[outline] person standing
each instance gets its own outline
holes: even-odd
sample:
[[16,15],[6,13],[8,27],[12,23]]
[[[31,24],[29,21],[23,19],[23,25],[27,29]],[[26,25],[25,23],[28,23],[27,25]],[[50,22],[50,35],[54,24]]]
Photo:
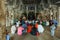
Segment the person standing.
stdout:
[[10,36],[7,31],[6,29],[6,40],[10,40]]
[[52,25],[50,27],[51,31],[50,29],[51,33],[51,36],[54,37],[56,27],[55,26],[53,22]]

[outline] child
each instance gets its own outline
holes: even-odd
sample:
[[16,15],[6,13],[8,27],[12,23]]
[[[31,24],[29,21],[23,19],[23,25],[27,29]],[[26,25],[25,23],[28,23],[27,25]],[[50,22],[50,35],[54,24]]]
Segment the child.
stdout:
[[50,25],[51,33],[52,38],[54,36],[56,27],[55,26],[53,22],[51,26]]
[[16,24],[14,24],[11,28],[11,33],[14,34],[15,34],[16,30]]
[[7,31],[6,29],[6,40],[10,40],[10,36]]
[[27,30],[28,33],[30,33],[32,29],[32,24],[29,24]]
[[20,37],[22,35],[22,31],[25,29],[21,26],[23,25],[21,23],[19,28],[18,26],[18,30],[17,33]]

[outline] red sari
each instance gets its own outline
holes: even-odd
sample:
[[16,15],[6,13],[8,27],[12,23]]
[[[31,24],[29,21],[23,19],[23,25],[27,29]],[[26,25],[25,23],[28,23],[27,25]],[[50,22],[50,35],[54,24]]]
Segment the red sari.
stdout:
[[27,33],[30,33],[32,29],[32,27],[33,26],[29,25],[27,31]]

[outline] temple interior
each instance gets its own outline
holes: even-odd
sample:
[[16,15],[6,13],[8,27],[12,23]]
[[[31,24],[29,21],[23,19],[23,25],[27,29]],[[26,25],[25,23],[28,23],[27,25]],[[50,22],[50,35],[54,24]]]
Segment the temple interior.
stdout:
[[[6,40],[5,36],[6,36],[5,30],[7,29],[11,37],[11,39],[9,40],[60,40],[60,35],[59,37],[60,33],[60,0],[0,0],[0,40]],[[26,20],[34,20],[38,18],[40,15],[41,18],[39,19],[43,20],[47,20],[54,19],[58,21],[58,25],[56,26],[58,26],[56,30],[54,38],[53,39],[50,35],[50,31],[49,27],[44,28],[46,29],[46,32],[43,33],[43,36],[41,35],[37,37],[35,36],[33,36],[29,34],[21,36],[21,37],[16,34],[13,36],[10,34],[11,30],[11,27],[14,23],[14,21],[17,17],[19,19],[25,17],[26,17]]]

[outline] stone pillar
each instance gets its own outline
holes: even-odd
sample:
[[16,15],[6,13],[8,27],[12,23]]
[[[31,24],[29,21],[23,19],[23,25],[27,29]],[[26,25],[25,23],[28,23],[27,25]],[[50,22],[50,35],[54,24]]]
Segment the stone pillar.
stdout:
[[60,26],[60,7],[58,7],[58,18],[57,16],[58,20],[58,26]]
[[50,20],[54,19],[53,18],[53,13],[51,9],[50,11]]
[[6,36],[5,32],[6,28],[5,30],[6,26],[6,19],[5,16],[6,18],[5,9],[5,4],[4,6],[5,2],[4,4],[5,0],[0,0],[0,40],[6,40],[5,37]]
[[37,8],[36,4],[35,7],[35,17],[36,19]]
[[55,36],[58,38],[60,38],[59,34],[60,36],[60,7],[58,7],[57,19],[58,21],[58,26],[55,32]]
[[28,6],[26,6],[26,8],[27,18],[28,20]]

